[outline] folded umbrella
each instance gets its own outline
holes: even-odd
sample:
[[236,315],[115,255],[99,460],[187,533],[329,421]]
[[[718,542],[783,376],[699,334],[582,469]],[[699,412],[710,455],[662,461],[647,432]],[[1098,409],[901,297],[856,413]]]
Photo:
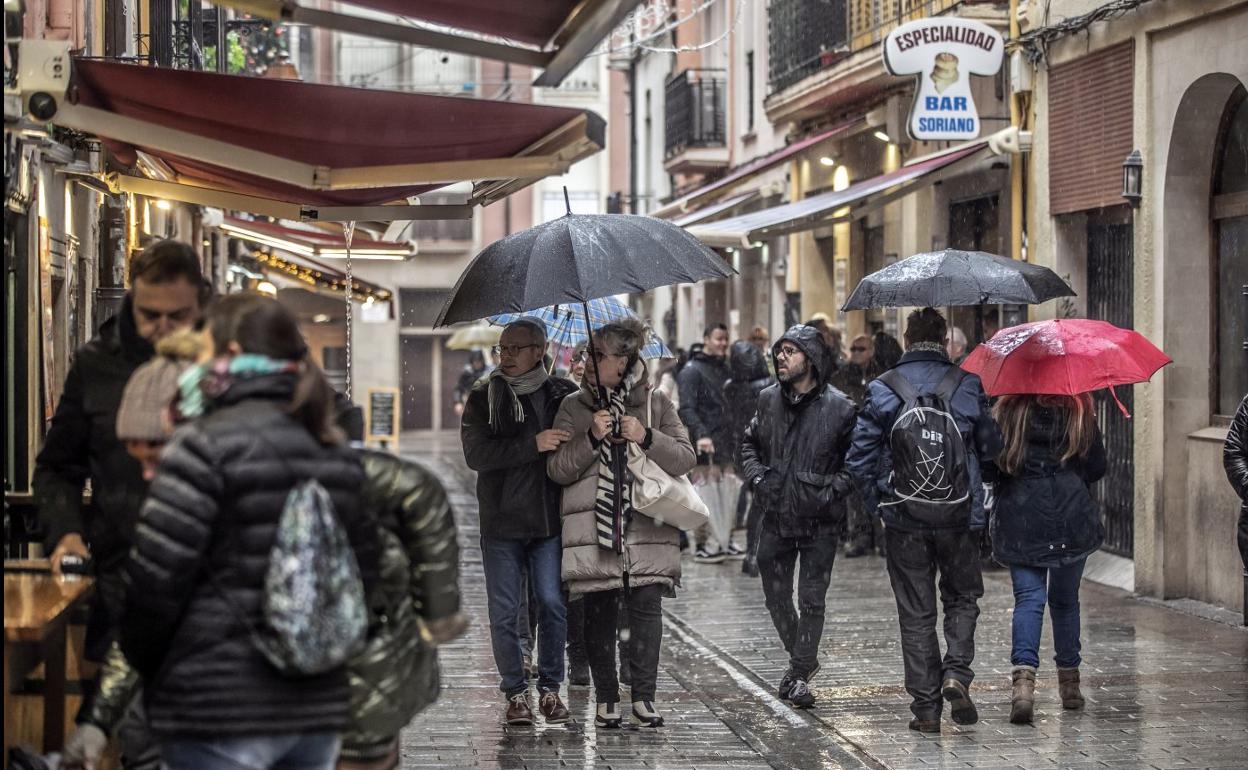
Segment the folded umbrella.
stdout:
[[[637,318],[635,313],[615,297],[606,297],[589,301],[585,306],[569,304],[554,305],[525,313],[509,313],[490,317],[490,322],[499,326],[504,326],[526,316],[540,319],[546,327],[547,340],[563,347],[572,347],[588,340],[590,328],[599,328],[611,322]],[[653,330],[649,329],[648,339],[639,353],[643,359],[675,358],[673,354]],[[588,314],[588,324],[586,320],[586,310]]]
[[446,343],[446,348],[453,350],[484,350],[498,344],[502,329],[484,324],[474,324],[455,330]]
[[864,277],[843,307],[843,311],[890,307],[921,307],[966,306],[1003,303],[1038,304],[1057,297],[1076,295],[1069,285],[1048,268],[984,252],[946,249],[941,251],[913,255]]
[[1001,330],[993,338],[978,346],[962,364],[962,368],[980,376],[988,395],[1034,394],[1073,395],[1109,388],[1124,415],[1131,417],[1112,390],[1114,386],[1144,382],[1172,360],[1137,331],[1117,327],[1107,322],[1087,319],[1058,319],[1029,323]]

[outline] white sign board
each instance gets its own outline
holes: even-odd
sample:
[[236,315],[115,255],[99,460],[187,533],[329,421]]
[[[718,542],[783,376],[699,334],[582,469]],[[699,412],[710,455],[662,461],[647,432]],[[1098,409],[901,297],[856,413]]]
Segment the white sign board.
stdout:
[[907,23],[888,34],[884,48],[885,65],[892,75],[919,75],[919,84],[907,129],[913,139],[923,141],[976,139],[980,134],[980,122],[970,89],[970,75],[995,75],[1002,65],[1004,42],[999,32],[981,22],[953,17],[934,17]]

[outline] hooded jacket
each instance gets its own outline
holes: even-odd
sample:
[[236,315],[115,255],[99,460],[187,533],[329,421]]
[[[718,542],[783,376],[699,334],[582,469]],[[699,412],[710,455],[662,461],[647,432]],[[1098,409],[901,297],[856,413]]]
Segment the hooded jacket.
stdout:
[[1248,395],[1239,406],[1228,433],[1223,452],[1225,470],[1228,478],[1241,500],[1241,511],[1238,525],[1237,538],[1240,554],[1246,570],[1248,570]]
[[279,374],[238,381],[214,401],[208,414],[179,428],[166,450],[139,518],[133,551],[125,566],[126,600],[121,626],[121,650],[143,678],[148,717],[154,732],[166,738],[293,732],[341,731],[347,724],[349,691],[345,666],[320,675],[298,678],[282,676],[255,646],[251,637],[260,622],[264,582],[286,495],[299,481],[314,477],[326,488],[352,545],[367,595],[374,596],[377,572],[378,547],[376,522],[361,509],[359,495],[365,479],[358,455],[346,446],[324,446],[286,411],[296,385],[294,375]]
[[690,440],[694,445],[703,438],[710,438],[715,445],[715,463],[731,463],[735,452],[730,424],[730,417],[724,393],[724,388],[731,374],[726,359],[707,355],[699,351],[693,354],[690,360],[681,370],[677,378],[679,389],[679,416],[688,430]]
[[1014,476],[999,471],[995,502],[990,527],[994,555],[1002,564],[1038,567],[1060,567],[1077,561],[1099,548],[1104,538],[1098,507],[1087,487],[1103,477],[1106,470],[1106,454],[1099,428],[1095,432],[1092,447],[1086,457],[1076,457],[1064,464],[1059,460],[1066,430],[1067,411],[1037,407],[1032,409],[1023,466]]
[[478,473],[476,487],[479,504],[481,535],[489,537],[526,539],[552,537],[559,534],[559,489],[546,475],[546,456],[538,451],[536,441],[537,433],[554,427],[555,416],[564,397],[577,389],[569,380],[550,376],[538,392],[520,397],[526,419],[514,436],[494,436],[489,424],[488,380],[479,381],[470,394],[462,417],[461,436],[466,464]]
[[795,324],[772,347],[773,358],[784,341],[800,348],[815,371],[816,386],[796,398],[786,383],[768,386],[759,396],[757,411],[745,432],[741,450],[743,474],[755,489],[756,499],[764,512],[763,526],[772,528],[784,537],[807,537],[833,530],[845,515],[845,498],[853,486],[843,464],[855,423],[855,407],[850,400],[826,381],[834,366],[831,354],[817,328]]
[[[117,315],[102,323],[96,338],[77,350],[42,449],[37,457],[33,480],[33,490],[49,553],[66,534],[80,533],[89,544],[98,573],[118,570],[130,547],[134,524],[148,489],[138,462],[131,457],[116,436],[117,414],[126,384],[136,369],[155,355],[152,345],[139,335],[134,323],[131,296],[127,294]],[[90,507],[83,506],[84,484],[90,478],[93,498]]]
[[764,389],[776,382],[769,369],[764,353],[749,341],[737,341],[731,348],[730,362],[731,378],[724,386],[724,392],[730,418],[731,446],[739,473],[743,472],[740,466],[740,450],[745,431],[756,412],[759,396]]
[[[623,588],[623,574],[628,571],[630,588],[661,583],[670,594],[679,583],[681,572],[679,530],[637,513],[626,517],[623,554],[616,554],[598,546],[595,507],[599,476],[599,454],[590,433],[596,400],[587,379],[580,390],[563,399],[554,427],[570,431],[573,437],[550,455],[547,466],[551,479],[562,487],[562,577],[573,595]],[[642,363],[642,373],[629,394],[626,412],[650,428],[650,446],[643,451],[673,478],[686,475],[697,462],[687,431],[666,396],[656,390],[650,393],[650,415],[646,415],[647,392],[652,388]]]
[[[982,531],[987,525],[984,508],[981,463],[995,459],[1003,445],[1000,428],[991,414],[987,396],[977,375],[966,373],[954,395],[949,406],[965,443],[972,504],[969,518],[964,525],[943,528],[933,527],[910,517],[893,504],[878,509],[886,525],[901,531],[917,532],[966,528],[972,531]],[[881,497],[891,497],[893,493],[890,482],[892,466],[887,437],[903,406],[901,399],[885,384],[877,379],[868,384],[866,401],[860,412],[846,463],[860,491],[867,510],[875,510]],[[955,366],[942,351],[908,351],[895,368],[921,393],[935,392],[949,368]]]

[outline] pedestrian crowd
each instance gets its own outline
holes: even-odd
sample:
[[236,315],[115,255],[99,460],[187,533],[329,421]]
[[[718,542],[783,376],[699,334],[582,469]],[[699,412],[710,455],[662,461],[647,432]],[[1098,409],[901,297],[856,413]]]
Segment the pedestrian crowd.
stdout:
[[[506,724],[569,723],[564,686],[593,686],[597,728],[663,727],[662,694],[657,691],[664,600],[681,588],[682,556],[707,565],[741,561],[743,572],[760,578],[769,614],[789,662],[775,692],[795,708],[815,707],[827,594],[836,557],[881,553],[895,597],[912,730],[938,733],[946,704],[956,725],[979,720],[971,692],[984,553],[1009,568],[1014,594],[1010,721],[1033,720],[1044,613],[1049,610],[1061,706],[1082,708],[1079,588],[1084,564],[1105,536],[1090,488],[1106,473],[1107,457],[1089,396],[1013,395],[990,401],[978,377],[960,368],[968,339],[935,308],[910,313],[901,343],[885,332],[856,336],[843,351],[841,333],[821,314],[773,339],[760,327],[733,344],[725,324],[712,324],[680,363],[653,370],[641,356],[651,331],[636,318],[609,322],[571,351],[566,378],[553,370],[543,321],[525,316],[504,327],[491,367],[475,354],[455,389],[464,456],[476,479],[490,636]],[[95,767],[111,736],[121,743],[127,768],[396,768],[399,731],[439,694],[437,647],[463,634],[455,519],[440,480],[418,464],[363,447],[361,413],[328,385],[290,313],[278,301],[250,292],[212,300],[191,247],[166,240],[148,247],[131,266],[131,287],[118,313],[74,359],[33,480],[55,573],[65,557],[91,558],[97,589],[85,649],[101,670],[85,698],[62,767]],[[1225,449],[1227,474],[1243,499],[1248,493],[1248,398],[1235,417]],[[1248,506],[1245,502],[1237,536],[1248,576]],[[937,631],[938,604],[943,610],[943,653]]]

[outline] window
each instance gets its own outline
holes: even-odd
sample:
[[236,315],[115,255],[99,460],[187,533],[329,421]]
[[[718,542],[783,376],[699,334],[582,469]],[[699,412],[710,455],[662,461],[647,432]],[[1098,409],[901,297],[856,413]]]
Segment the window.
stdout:
[[1214,295],[1216,304],[1213,322],[1214,367],[1213,382],[1213,403],[1215,415],[1233,416],[1240,401],[1248,391],[1248,93],[1241,87],[1236,89],[1228,103],[1219,137],[1212,203],[1215,239]]
[[747,133],[753,133],[755,126],[755,113],[754,66],[754,51],[748,51],[745,57],[746,108],[746,119]]

